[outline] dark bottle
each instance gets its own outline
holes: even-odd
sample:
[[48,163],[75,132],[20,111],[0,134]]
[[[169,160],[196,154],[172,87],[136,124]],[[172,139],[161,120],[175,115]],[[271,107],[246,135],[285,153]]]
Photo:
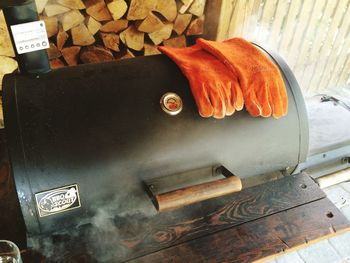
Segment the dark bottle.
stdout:
[[40,74],[49,72],[51,70],[46,50],[40,50],[22,54],[18,54],[15,45],[11,29],[10,26],[31,22],[38,21],[39,19],[35,2],[34,0],[1,0],[0,6],[3,10],[4,15],[11,38],[14,49],[19,67],[20,72],[24,74]]

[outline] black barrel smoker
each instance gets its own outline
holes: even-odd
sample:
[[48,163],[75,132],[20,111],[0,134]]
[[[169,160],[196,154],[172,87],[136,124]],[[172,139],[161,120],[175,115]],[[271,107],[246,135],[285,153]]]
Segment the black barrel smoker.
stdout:
[[[131,221],[135,211],[147,211],[149,216],[156,217],[160,214],[152,202],[152,194],[161,190],[149,182],[166,181],[175,188],[186,186],[186,177],[192,184],[201,181],[204,174],[207,182],[216,181],[211,170],[218,167],[239,177],[244,181],[259,175],[295,167],[306,159],[308,148],[308,122],[303,98],[297,82],[292,72],[280,56],[259,46],[281,70],[288,93],[289,101],[288,115],[278,120],[271,118],[253,118],[244,110],[222,120],[200,118],[186,79],[176,65],[164,55],[137,58],[100,64],[80,65],[37,75],[15,74],[7,75],[3,82],[3,93],[6,135],[18,197],[26,226],[28,238],[69,229],[92,222],[100,208],[107,208],[110,214],[128,214]],[[182,111],[170,115],[164,107],[164,94],[178,94],[182,102]],[[181,184],[173,179],[182,177]]]
[[[302,95],[291,71],[279,56],[270,53],[271,58],[282,70],[289,97],[289,112],[287,116],[278,120],[271,118],[253,118],[246,112],[242,111],[222,120],[204,119],[199,116],[186,79],[174,63],[163,55],[138,58],[101,64],[80,66],[61,69],[33,77],[20,74],[6,75],[3,86],[5,125],[16,187],[27,229],[29,235],[55,231],[78,223],[83,218],[88,218],[97,207],[125,196],[143,196],[142,205],[154,209],[144,189],[143,182],[153,178],[172,175],[219,164],[244,180],[246,178],[295,166],[306,158],[308,142],[307,118]],[[38,194],[72,185],[79,191],[79,207],[56,212],[43,212],[37,199]],[[171,116],[162,109],[160,102],[161,97],[168,92],[174,92],[182,98],[183,110],[177,115]],[[134,209],[134,203],[126,201],[122,206],[123,211]]]

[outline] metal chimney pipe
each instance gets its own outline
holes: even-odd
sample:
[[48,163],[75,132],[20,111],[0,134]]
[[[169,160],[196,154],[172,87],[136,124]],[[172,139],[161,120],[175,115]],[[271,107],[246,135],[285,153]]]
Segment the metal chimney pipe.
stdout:
[[[3,10],[4,15],[11,38],[14,49],[19,67],[20,72],[24,74],[40,74],[49,72],[51,70],[46,50],[43,49],[19,54],[16,45],[13,32],[11,26],[23,24],[30,22],[39,21],[39,17],[37,11],[36,5],[34,0],[1,0],[0,6]],[[37,36],[29,34],[29,38],[34,38]]]

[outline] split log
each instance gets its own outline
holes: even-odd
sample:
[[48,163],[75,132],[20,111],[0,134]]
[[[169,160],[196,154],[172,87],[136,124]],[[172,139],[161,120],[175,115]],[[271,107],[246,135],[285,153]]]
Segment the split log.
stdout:
[[54,16],[65,13],[72,10],[64,6],[56,4],[47,4],[44,9],[44,14],[49,17]]
[[[18,67],[16,60],[12,58],[4,56],[0,56],[0,91],[2,87],[2,80],[5,74],[8,74],[14,72]],[[1,110],[2,106],[1,108],[0,106],[0,112]]]
[[192,0],[181,0],[181,1],[184,5],[188,5],[194,1]]
[[150,38],[155,45],[159,45],[161,43],[165,40],[169,38],[170,38],[172,32],[173,26],[173,24],[172,23],[168,23],[164,25],[163,28],[158,31],[156,31],[152,33],[148,34]]
[[190,13],[198,17],[202,16],[204,12],[206,0],[194,0],[194,2],[193,2],[188,10]]
[[204,16],[202,16],[192,21],[189,26],[186,33],[187,36],[198,35],[199,35],[203,34],[204,30]]
[[108,22],[101,27],[100,30],[101,32],[110,33],[117,33],[127,28],[128,26],[128,20],[124,19],[119,19],[121,20],[112,21]]
[[136,23],[136,26],[139,31],[147,33],[150,33],[161,30],[162,29],[164,25],[160,19],[151,12],[150,12],[147,17],[143,20],[139,22]]
[[5,20],[4,15],[3,17],[3,13],[0,9],[0,56],[14,57],[15,55],[10,37]]
[[61,51],[63,56],[63,57],[67,63],[67,64],[71,66],[79,64],[78,63],[79,55],[81,48],[80,46],[72,46],[70,47],[65,48]]
[[110,61],[114,60],[113,54],[109,50],[102,47],[96,46],[91,46],[84,48],[80,53],[80,60],[84,63],[96,63],[101,62]]
[[40,14],[43,12],[44,8],[46,5],[48,1],[49,0],[35,0],[36,5],[37,9],[37,12]]
[[72,27],[71,33],[73,41],[73,44],[76,45],[85,46],[93,44],[95,42],[95,38],[93,36],[84,24],[80,24],[80,25],[73,28]]
[[85,7],[84,3],[80,0],[56,0],[57,3],[61,5],[69,8],[72,9],[78,10],[85,9]]
[[[68,65],[74,65],[86,62],[90,63],[144,55],[160,54],[156,46],[162,44],[177,47],[184,47],[187,41],[186,36],[199,35],[203,33],[204,20],[205,0],[35,0],[39,14],[45,13],[41,17],[45,22],[49,38],[52,43],[48,52],[52,64],[57,66]],[[6,25],[2,26],[0,12],[0,55],[15,56],[8,33],[5,38]],[[93,56],[92,60],[87,59],[88,54]],[[119,41],[124,43],[121,48]],[[60,56],[60,52],[63,56],[64,49],[64,57]],[[149,35],[146,39],[145,34]]]
[[3,75],[11,73],[16,70],[18,66],[17,63],[15,59],[4,56],[0,56],[0,75]]
[[83,0],[86,8],[87,9],[99,3],[101,3],[105,1],[103,0]]
[[62,54],[55,44],[54,43],[50,43],[50,46],[48,50],[47,48],[48,57],[50,60],[58,58],[62,56]]
[[185,4],[179,9],[179,13],[182,14],[186,13],[186,12],[190,7],[194,1],[195,0],[189,0],[187,1],[181,1]]
[[127,19],[130,20],[140,20],[146,18],[146,17],[149,13],[151,11],[155,9],[157,2],[157,0],[131,0],[129,7],[129,10],[127,15]]
[[68,40],[69,36],[63,29],[62,26],[59,30],[59,31],[56,38],[57,42],[56,40],[58,50],[62,50],[64,45],[65,45],[66,41]]
[[64,61],[63,63],[59,58],[55,58],[57,59],[50,60],[50,66],[52,70],[57,69],[65,67]]
[[117,34],[113,33],[100,33],[101,37],[102,40],[106,48],[108,48],[117,52],[120,51],[119,46],[119,36]]
[[94,18],[90,16],[86,18],[85,23],[89,31],[92,35],[94,35],[100,30],[102,26],[101,23],[94,19]]
[[106,5],[111,14],[114,20],[117,20],[121,18],[126,12],[128,7],[125,1],[123,0],[114,0]]
[[41,17],[40,19],[44,21],[45,22],[45,26],[46,28],[47,34],[49,38],[57,34],[58,32],[58,21],[57,17]]
[[174,24],[174,28],[173,30],[179,35],[181,35],[186,29],[191,21],[192,17],[192,15],[190,14],[179,14],[176,19]]
[[112,17],[104,1],[100,1],[88,7],[87,8],[86,10],[87,14],[91,16],[98,21],[107,21],[112,20]]
[[85,18],[84,17],[78,10],[73,10],[64,14],[60,17],[60,21],[62,25],[64,31],[67,31],[72,28],[75,27],[84,22]]
[[146,56],[160,54],[162,53],[158,50],[157,46],[150,44],[145,44],[144,47],[144,55]]
[[162,43],[164,43],[164,46],[168,46],[178,48],[182,48],[186,47],[186,37],[183,35],[180,36],[166,40]]
[[127,49],[125,54],[121,57],[120,58],[121,60],[126,59],[134,58],[136,56],[128,49]]
[[154,10],[155,11],[159,12],[162,15],[169,21],[171,22],[174,21],[177,15],[177,6],[175,0],[158,0],[157,4]]
[[128,47],[134,50],[135,50],[139,51],[143,49],[144,43],[144,33],[139,31],[132,25],[133,26],[129,26],[127,29],[120,33],[120,40]]

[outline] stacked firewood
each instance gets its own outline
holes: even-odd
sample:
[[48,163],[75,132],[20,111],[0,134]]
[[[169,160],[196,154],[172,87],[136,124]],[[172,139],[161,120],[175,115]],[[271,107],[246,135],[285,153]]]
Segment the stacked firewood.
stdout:
[[37,5],[41,20],[45,21],[51,47],[48,51],[51,67],[56,68],[68,65],[75,65],[83,63],[92,63],[129,58],[137,56],[158,54],[157,46],[161,45],[177,47],[186,47],[188,39],[203,34],[205,0],[85,0],[36,0]]

